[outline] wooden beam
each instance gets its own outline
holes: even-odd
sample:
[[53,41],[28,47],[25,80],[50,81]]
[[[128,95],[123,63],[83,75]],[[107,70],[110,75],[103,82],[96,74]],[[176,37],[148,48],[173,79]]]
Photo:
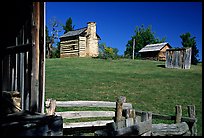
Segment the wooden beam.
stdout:
[[40,5],[40,48],[39,46],[40,50],[40,70],[39,87],[39,108],[38,112],[44,113],[44,104],[45,100],[44,102],[45,92],[45,51],[46,47],[45,49],[46,44],[45,31],[45,3],[41,2]]
[[55,112],[55,114],[63,117],[64,118],[69,119],[84,118],[99,117],[114,117],[115,113],[114,111],[65,111],[63,112]]
[[32,50],[32,64],[31,81],[31,92],[30,107],[30,111],[33,112],[38,112],[39,110],[39,40],[40,22],[40,2],[33,2],[33,18],[32,35],[32,45],[33,43]]
[[[116,102],[100,101],[56,101],[56,106],[59,107],[103,107],[112,108],[116,108]],[[130,103],[123,103],[123,107],[124,109],[128,108],[132,108],[132,104]]]

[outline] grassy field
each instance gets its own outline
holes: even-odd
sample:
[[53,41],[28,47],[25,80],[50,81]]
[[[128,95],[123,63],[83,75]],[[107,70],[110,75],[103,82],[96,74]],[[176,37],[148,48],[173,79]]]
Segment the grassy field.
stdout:
[[181,105],[183,110],[183,116],[187,116],[187,105],[195,104],[196,111],[198,134],[200,137],[202,134],[202,64],[196,65],[198,66],[191,65],[191,69],[183,70],[185,69],[170,69],[164,67],[165,62],[159,61],[137,60],[124,59],[118,60],[106,60],[87,58],[66,58],[62,59],[46,59],[46,89],[45,98],[52,98],[58,100],[95,100],[116,101],[116,97],[121,96],[125,96],[128,102],[132,103],[135,110],[151,111],[154,113],[169,115],[175,115],[175,105]]

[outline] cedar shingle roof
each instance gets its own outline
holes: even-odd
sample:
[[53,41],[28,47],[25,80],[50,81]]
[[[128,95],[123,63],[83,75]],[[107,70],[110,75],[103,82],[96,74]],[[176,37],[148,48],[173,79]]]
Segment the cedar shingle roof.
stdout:
[[140,50],[139,51],[139,52],[143,52],[156,51],[160,51],[164,46],[168,44],[170,47],[171,49],[171,46],[167,43],[169,42],[164,42],[164,43],[150,44],[147,45]]
[[67,37],[80,35],[82,33],[88,28],[86,27],[84,28],[79,29],[71,31],[70,31],[61,36],[60,38]]
[[[68,32],[61,36],[59,37],[61,38],[75,36],[77,36],[81,34],[88,29],[86,28],[88,27],[85,27],[83,28],[71,31]],[[101,39],[99,35],[97,33],[96,36],[99,38],[97,39]]]

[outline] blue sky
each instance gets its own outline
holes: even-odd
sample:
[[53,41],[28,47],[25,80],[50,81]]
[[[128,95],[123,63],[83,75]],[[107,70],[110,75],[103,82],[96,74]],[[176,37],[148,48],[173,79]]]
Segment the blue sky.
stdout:
[[[106,45],[115,48],[119,50],[118,54],[123,55],[126,48],[126,45],[129,39],[130,40],[134,33],[136,26],[144,25],[144,27],[152,26],[152,30],[159,39],[166,37],[166,41],[173,47],[182,47],[180,35],[190,31],[192,37],[196,37],[196,43],[199,50],[199,59],[203,60],[202,59],[202,2],[46,2],[46,23],[49,28],[48,22],[53,16],[63,24],[65,24],[67,19],[71,17],[75,29],[83,28],[87,26],[87,22],[92,21],[96,22],[97,28],[97,33],[101,38],[100,43],[106,43]],[[63,35],[63,31],[58,35]],[[50,33],[51,29],[48,28]]]

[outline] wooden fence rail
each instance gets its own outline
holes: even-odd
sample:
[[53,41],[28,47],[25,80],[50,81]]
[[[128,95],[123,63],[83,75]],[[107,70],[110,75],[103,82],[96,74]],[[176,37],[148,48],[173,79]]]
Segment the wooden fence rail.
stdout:
[[[50,99],[46,100],[46,110],[47,114],[52,115],[57,115],[62,116],[63,119],[69,119],[90,118],[98,118],[94,121],[85,122],[63,123],[63,128],[64,134],[84,133],[94,133],[99,136],[112,135],[117,136],[128,135],[155,136],[159,136],[184,135],[197,136],[197,131],[196,124],[197,120],[195,117],[195,106],[191,105],[188,106],[188,117],[182,117],[182,109],[180,105],[175,105],[175,115],[164,115],[152,113],[153,112],[137,111],[132,108],[132,103],[126,103],[126,97],[119,97],[116,102],[100,101],[58,101]],[[100,109],[102,111],[72,111],[56,112],[56,107],[101,107],[112,108],[116,111],[103,111]],[[174,124],[152,124],[152,119],[169,120],[175,121]],[[102,118],[108,117],[113,119],[107,120],[103,120],[97,119],[101,117]]]

